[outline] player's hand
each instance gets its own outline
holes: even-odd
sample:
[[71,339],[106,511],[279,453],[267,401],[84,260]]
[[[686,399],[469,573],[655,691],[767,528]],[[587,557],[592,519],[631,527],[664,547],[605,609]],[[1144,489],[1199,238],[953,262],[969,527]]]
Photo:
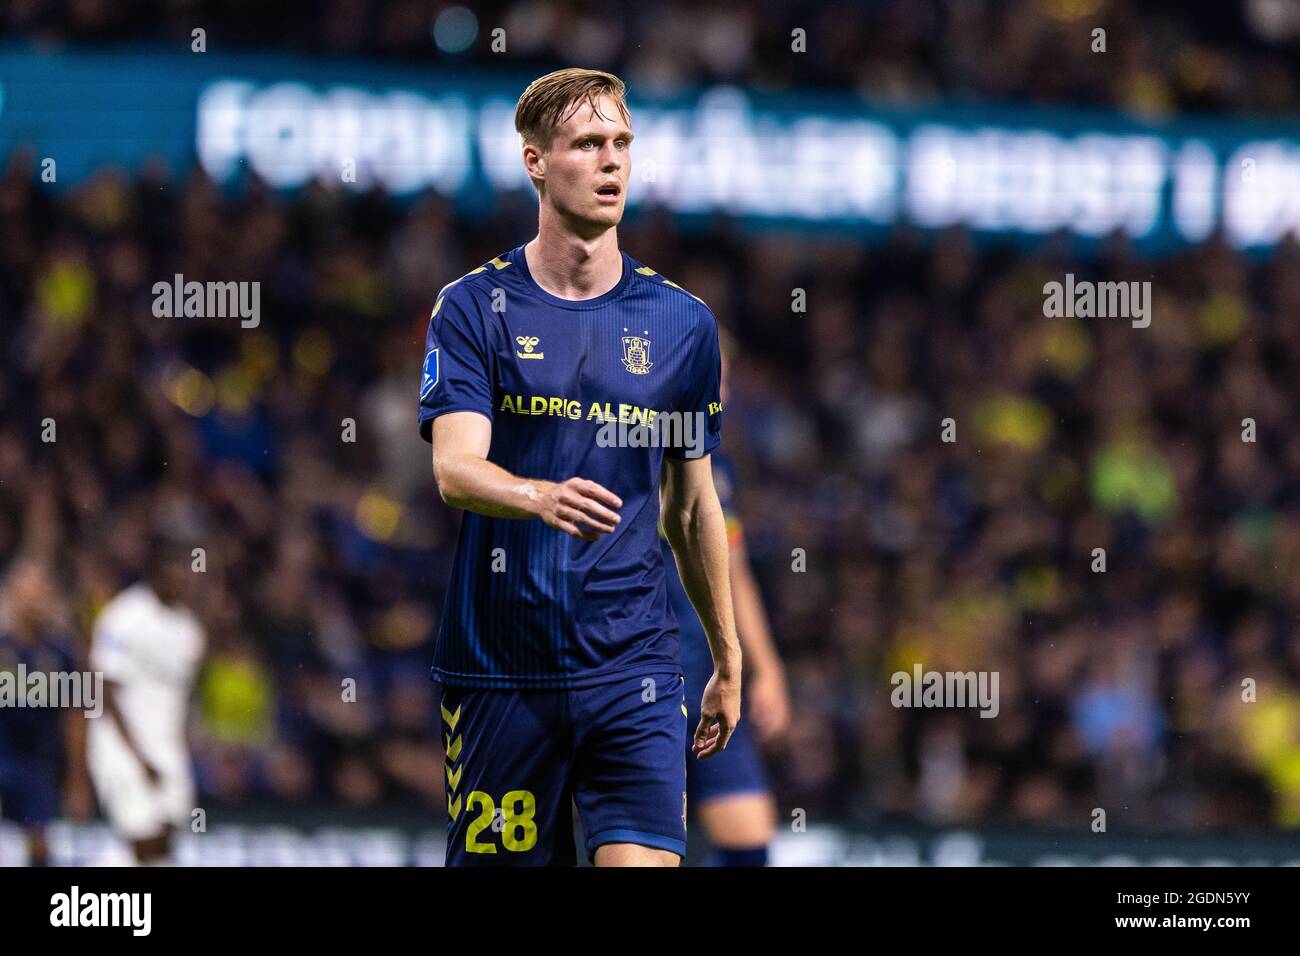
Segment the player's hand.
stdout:
[[790,700],[783,669],[778,666],[754,671],[747,680],[748,719],[752,721],[758,739],[762,742],[768,742],[784,733],[790,722]]
[[722,751],[726,746],[740,719],[740,709],[741,689],[739,676],[724,678],[716,668],[702,695],[700,720],[694,735],[692,750],[698,759],[706,759]]
[[547,484],[543,490],[539,515],[547,525],[584,540],[595,541],[603,534],[613,532],[621,519],[614,509],[620,509],[623,503],[620,498],[596,482],[575,476],[563,482]]

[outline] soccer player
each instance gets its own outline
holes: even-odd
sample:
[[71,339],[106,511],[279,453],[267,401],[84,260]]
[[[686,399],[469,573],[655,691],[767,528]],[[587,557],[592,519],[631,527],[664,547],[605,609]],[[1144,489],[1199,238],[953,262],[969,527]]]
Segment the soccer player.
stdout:
[[[0,816],[15,821],[27,831],[30,864],[44,867],[49,861],[45,828],[59,813],[61,780],[69,792],[87,789],[83,759],[85,733],[82,712],[50,707],[0,708]],[[6,586],[6,629],[0,632],[0,669],[18,673],[21,665],[27,674],[42,673],[48,677],[77,671],[71,643],[61,632],[55,589],[47,569],[37,561],[21,560],[11,569]]]
[[137,865],[164,865],[171,861],[173,829],[188,822],[194,805],[194,782],[186,738],[189,702],[206,641],[198,618],[182,602],[189,585],[188,555],[171,539],[158,535],[151,546],[145,577],[107,602],[94,624],[90,660],[92,669],[103,674],[104,713],[90,726],[87,744],[90,773],[101,805],[116,833],[130,844]]
[[[524,166],[539,196],[539,234],[441,289],[429,323],[419,410],[420,433],[432,443],[433,472],[443,501],[464,511],[432,672],[441,686],[449,818],[448,865],[573,865],[572,803],[577,803],[588,857],[597,865],[678,865],[685,849],[687,727],[678,632],[667,607],[666,572],[657,537],[660,517],[708,639],[714,665],[703,695],[691,750],[699,760],[723,751],[740,717],[740,651],[732,613],[725,523],[712,478],[710,454],[720,441],[720,363],[716,320],[703,302],[621,251],[616,240],[631,173],[631,123],[621,80],[607,73],[570,68],[539,78],[520,96],[515,117]],[[642,440],[656,420],[681,423],[671,442]]]

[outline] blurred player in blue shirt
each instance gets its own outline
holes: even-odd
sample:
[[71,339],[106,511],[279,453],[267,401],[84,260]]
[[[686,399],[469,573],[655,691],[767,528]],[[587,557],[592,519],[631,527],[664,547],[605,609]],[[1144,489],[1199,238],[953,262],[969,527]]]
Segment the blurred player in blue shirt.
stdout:
[[[83,711],[52,706],[0,707],[0,817],[12,820],[24,828],[28,834],[30,863],[41,867],[49,861],[44,829],[60,814],[64,783],[80,815],[90,810],[90,787],[84,764],[85,729]],[[71,643],[61,632],[56,595],[51,579],[42,565],[25,559],[14,566],[6,580],[4,625],[0,632],[0,669],[17,677],[18,673],[47,675],[70,674],[77,670]]]
[[679,633],[667,600],[667,572],[657,536],[660,519],[705,632],[714,665],[702,693],[692,750],[700,759],[723,751],[740,717],[740,649],[733,618],[725,523],[709,460],[721,434],[720,359],[716,321],[705,303],[620,250],[617,241],[631,170],[631,124],[621,80],[596,70],[563,70],[538,79],[524,92],[515,111],[525,168],[539,195],[539,235],[441,289],[428,328],[419,407],[420,433],[433,444],[433,472],[443,501],[465,511],[439,633],[432,676],[441,684],[449,818],[447,862],[453,865],[570,865],[575,862],[571,804],[577,803],[587,854],[597,865],[678,865],[685,849],[687,728]]

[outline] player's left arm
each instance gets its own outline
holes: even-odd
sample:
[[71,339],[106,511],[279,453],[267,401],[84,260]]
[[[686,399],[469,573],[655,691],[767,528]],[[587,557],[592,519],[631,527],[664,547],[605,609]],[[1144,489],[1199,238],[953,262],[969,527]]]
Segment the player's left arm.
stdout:
[[65,774],[63,799],[66,813],[75,819],[84,820],[94,816],[94,802],[92,785],[89,777],[86,755],[87,716],[84,710],[70,708],[64,716]]
[[740,718],[741,648],[737,634],[730,587],[729,550],[724,514],[713,482],[711,457],[679,458],[665,455],[660,490],[661,513],[665,534],[676,559],[682,583],[703,625],[714,663],[714,672],[703,694],[700,723],[695,731],[693,749],[697,756],[704,759],[724,749]]
[[733,533],[730,554],[731,582],[737,630],[748,673],[747,679],[748,717],[753,723],[760,740],[768,741],[782,734],[788,726],[790,715],[790,702],[784,667],[774,642],[757,583],[750,564],[742,535]]

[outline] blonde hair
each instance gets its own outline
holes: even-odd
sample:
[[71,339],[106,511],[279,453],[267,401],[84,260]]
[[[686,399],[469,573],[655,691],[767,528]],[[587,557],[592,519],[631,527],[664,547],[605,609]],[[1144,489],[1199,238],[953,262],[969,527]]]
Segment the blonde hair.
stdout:
[[630,118],[625,101],[626,87],[622,80],[608,72],[579,68],[569,68],[553,72],[534,80],[519,98],[515,114],[515,126],[523,145],[533,145],[543,150],[548,149],[558,128],[585,102],[598,114],[597,101],[602,95],[610,95],[616,99],[625,118]]

